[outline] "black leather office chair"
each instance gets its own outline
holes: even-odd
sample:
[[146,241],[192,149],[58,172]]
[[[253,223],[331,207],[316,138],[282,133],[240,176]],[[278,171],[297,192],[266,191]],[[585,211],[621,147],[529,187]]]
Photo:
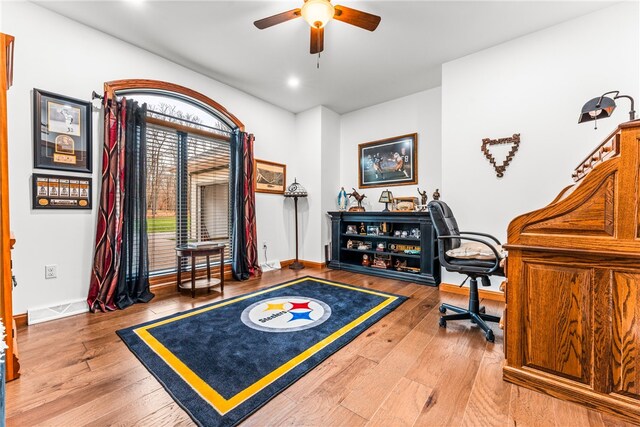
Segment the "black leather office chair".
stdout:
[[[448,310],[453,311],[455,314],[441,316],[439,323],[441,327],[446,327],[447,320],[456,320],[469,319],[483,330],[488,341],[494,342],[494,333],[485,322],[499,322],[500,318],[496,316],[486,314],[484,308],[479,306],[478,281],[479,277],[485,286],[490,285],[489,276],[495,275],[504,277],[504,271],[500,265],[501,255],[492,243],[477,237],[467,237],[471,236],[478,236],[490,239],[500,246],[499,240],[489,234],[472,232],[461,232],[451,210],[446,203],[438,200],[429,202],[428,208],[439,242],[439,259],[442,266],[448,271],[456,272],[468,275],[470,282],[469,305],[467,309],[443,303],[440,308],[440,312],[444,314]],[[479,259],[461,259],[448,256],[447,252],[452,249],[459,248],[462,240],[478,242],[488,247],[495,255],[495,260]]]

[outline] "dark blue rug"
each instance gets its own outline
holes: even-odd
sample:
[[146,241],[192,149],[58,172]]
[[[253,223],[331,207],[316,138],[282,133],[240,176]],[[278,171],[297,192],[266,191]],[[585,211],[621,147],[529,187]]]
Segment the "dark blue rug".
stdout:
[[227,426],[237,424],[402,303],[405,297],[310,277],[304,277],[258,291],[117,331],[124,342],[199,426]]

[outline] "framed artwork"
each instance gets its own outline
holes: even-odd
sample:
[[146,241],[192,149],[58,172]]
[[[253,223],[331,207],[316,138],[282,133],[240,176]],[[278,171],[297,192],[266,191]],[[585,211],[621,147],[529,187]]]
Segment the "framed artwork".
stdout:
[[419,202],[417,197],[410,196],[408,197],[394,197],[392,211],[398,211],[402,212],[411,211],[415,211],[417,206]]
[[418,180],[417,157],[417,133],[364,143],[358,145],[358,166],[359,188],[370,188],[417,184]]
[[34,90],[34,168],[49,169],[88,173],[92,173],[92,130],[91,121],[92,103],[71,98],[37,89]]
[[255,190],[257,192],[263,193],[284,194],[286,182],[286,165],[268,161],[255,159],[254,162],[254,168]]
[[377,226],[367,226],[367,235],[375,235],[375,236],[379,235],[380,231],[379,227]]
[[56,175],[32,174],[32,205],[33,209],[81,209],[92,210],[92,179],[87,177],[68,176]]

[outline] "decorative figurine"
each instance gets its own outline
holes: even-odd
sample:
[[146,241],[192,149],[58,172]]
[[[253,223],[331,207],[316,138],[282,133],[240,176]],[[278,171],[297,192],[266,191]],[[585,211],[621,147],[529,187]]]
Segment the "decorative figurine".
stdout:
[[347,247],[347,249],[352,249],[353,247],[353,242],[352,240],[348,240],[346,245]]
[[377,253],[374,257],[373,264],[372,262],[371,267],[379,268],[382,269],[386,269],[390,267],[391,265],[391,258],[390,256],[382,255],[377,255]]
[[344,187],[341,187],[341,189],[338,195],[337,200],[338,210],[341,211],[345,211],[347,210],[348,202],[348,197]]
[[438,189],[436,189],[432,196],[433,200],[439,200],[441,195],[440,194]]
[[361,235],[365,235],[367,234],[366,231],[364,223],[361,222],[360,227],[360,233]]
[[394,266],[398,271],[402,271],[403,268],[406,268],[407,264],[407,262],[406,260],[401,262],[399,259],[397,259]]
[[418,187],[417,190],[421,197],[421,201],[420,208],[421,211],[425,210],[427,206],[427,202],[428,198],[426,190],[424,191],[420,191],[420,189]]
[[369,256],[366,254],[364,254],[362,258],[362,265],[368,267],[370,264]]
[[362,200],[367,197],[363,193],[362,195],[358,193],[355,189],[356,188],[352,188],[352,193],[348,193],[348,197],[353,197],[357,202],[357,206],[353,206],[349,208],[350,213],[351,212],[363,212],[366,210],[365,209],[362,205]]

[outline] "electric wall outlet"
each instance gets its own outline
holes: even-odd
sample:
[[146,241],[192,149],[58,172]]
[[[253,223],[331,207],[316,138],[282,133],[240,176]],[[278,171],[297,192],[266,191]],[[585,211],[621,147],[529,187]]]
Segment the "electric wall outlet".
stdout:
[[57,277],[57,265],[45,265],[45,279],[53,279]]

